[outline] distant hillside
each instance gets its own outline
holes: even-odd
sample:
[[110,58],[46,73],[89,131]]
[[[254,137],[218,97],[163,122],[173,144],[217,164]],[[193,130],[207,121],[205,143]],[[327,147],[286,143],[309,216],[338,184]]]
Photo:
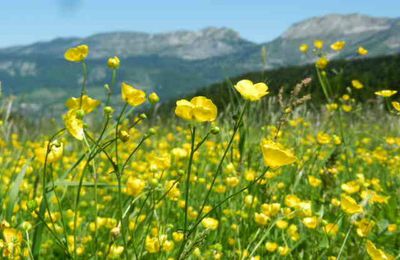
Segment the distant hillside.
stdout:
[[[89,87],[92,95],[98,98],[103,98],[103,84],[110,82],[110,72],[106,66],[107,56],[120,55],[122,65],[118,79],[126,81],[145,89],[157,91],[163,100],[174,99],[194,92],[202,87],[222,80],[226,78],[249,72],[308,64],[314,61],[314,56],[301,54],[297,47],[302,43],[312,44],[314,39],[322,39],[326,41],[326,51],[332,42],[344,39],[347,43],[345,50],[339,53],[330,52],[330,59],[355,59],[357,46],[363,46],[370,51],[368,57],[382,56],[400,53],[400,19],[370,17],[358,14],[342,15],[333,14],[309,19],[295,24],[274,41],[259,44],[253,43],[243,38],[236,32],[230,29],[209,27],[199,31],[180,31],[157,34],[151,34],[136,32],[115,32],[98,34],[84,38],[61,38],[46,42],[41,42],[25,46],[19,46],[0,49],[0,80],[6,93],[17,95],[23,107],[31,111],[36,111],[62,108],[63,101],[68,97],[79,93],[81,77],[81,69],[79,65],[69,63],[63,59],[63,53],[67,48],[84,43],[89,45],[91,50],[88,62],[89,66]],[[267,49],[267,63],[265,67],[261,62],[261,47]]]
[[[328,72],[331,79],[336,78],[331,83],[335,86],[339,86],[340,90],[335,95],[340,96],[346,93],[345,88],[349,87],[352,91],[352,96],[357,98],[358,101],[364,102],[376,99],[374,92],[383,89],[391,89],[400,90],[400,75],[399,71],[400,65],[400,55],[389,56],[374,58],[353,60],[349,61],[345,60],[338,60],[330,63]],[[305,78],[311,77],[313,81],[307,89],[306,93],[310,93],[312,97],[312,104],[319,105],[326,102],[318,81],[314,65],[305,65],[299,66],[247,73],[218,83],[213,84],[198,91],[192,93],[184,98],[189,99],[194,96],[205,96],[211,98],[222,111],[230,102],[236,102],[240,97],[233,87],[235,83],[242,79],[249,79],[255,82],[266,82],[270,89],[271,95],[277,95],[281,86],[289,93],[298,82]],[[355,79],[360,80],[364,85],[363,89],[357,90],[351,87],[351,81]],[[164,104],[162,110],[168,112],[172,111],[175,106],[175,100]]]

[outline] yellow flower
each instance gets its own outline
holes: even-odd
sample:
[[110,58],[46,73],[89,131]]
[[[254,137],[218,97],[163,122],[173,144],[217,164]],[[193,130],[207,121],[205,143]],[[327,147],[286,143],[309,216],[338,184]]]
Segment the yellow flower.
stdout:
[[217,229],[219,224],[218,220],[215,219],[210,217],[206,217],[208,218],[204,218],[201,222],[202,224],[206,229],[215,230]]
[[3,235],[4,241],[8,244],[10,243],[17,244],[21,243],[23,241],[23,237],[21,232],[15,229],[11,228],[4,228],[3,231]]
[[165,252],[169,252],[173,250],[174,246],[174,242],[169,240],[166,240],[162,245],[162,250]]
[[357,51],[359,55],[364,56],[368,54],[368,50],[361,46],[360,46]]
[[110,57],[107,62],[107,66],[111,69],[118,69],[120,65],[120,59],[116,56],[112,57]]
[[360,189],[360,184],[356,181],[350,181],[341,185],[341,189],[345,191],[346,193],[351,194],[358,192]]
[[332,50],[336,51],[340,51],[341,50],[345,47],[346,43],[345,41],[338,41],[334,43],[330,46]]
[[322,56],[324,57],[320,57],[316,62],[316,67],[322,70],[326,68],[329,62],[327,58],[328,57]]
[[395,90],[383,90],[375,92],[375,96],[376,95],[384,97],[390,97],[396,94],[398,92]]
[[73,62],[80,62],[82,61],[88,56],[89,52],[89,47],[86,45],[80,45],[73,48],[68,49],[65,53],[64,56],[66,60]]
[[94,99],[86,95],[83,95],[82,98],[82,103],[80,97],[77,98],[73,97],[69,98],[65,104],[69,109],[77,109],[75,110],[82,109],[85,113],[86,114],[93,112],[92,111],[100,105],[101,101]]
[[352,106],[350,105],[344,104],[341,106],[343,111],[348,112],[352,111]]
[[128,103],[129,105],[134,106],[138,106],[142,104],[146,101],[146,94],[144,91],[137,89],[130,85],[124,82],[121,85],[121,90],[122,100]]
[[274,216],[278,214],[281,208],[281,205],[278,203],[274,203],[270,204],[262,204],[261,207],[262,212],[269,217]]
[[280,229],[286,229],[288,227],[289,223],[287,221],[283,220],[279,220],[276,222],[276,226]]
[[268,86],[264,83],[262,82],[254,84],[253,83],[252,81],[248,80],[245,79],[240,81],[234,86],[235,88],[241,95],[244,99],[252,101],[257,101],[261,99],[265,95],[269,94],[268,90]]
[[265,139],[264,139],[261,144],[262,154],[263,152],[264,163],[268,166],[273,168],[277,168],[282,166],[287,165],[294,163],[297,159],[293,154],[292,152],[286,149],[281,145],[272,141]]
[[361,205],[357,204],[357,202],[351,197],[346,195],[342,195],[341,198],[341,207],[343,211],[349,214],[353,214],[362,213],[363,211],[363,209]]
[[393,260],[396,258],[386,253],[383,250],[379,249],[369,240],[367,240],[366,245],[368,255],[373,259],[371,260]]
[[383,196],[374,191],[370,190],[365,190],[361,192],[361,198],[363,199],[367,199],[369,203],[376,203],[387,204],[390,197],[388,196]]
[[[63,152],[63,142],[53,141],[49,146],[49,151],[47,155],[47,163],[51,163],[56,161],[62,158]],[[41,163],[45,163],[46,159],[46,155],[49,141],[46,141],[43,147],[38,147],[40,148],[35,149],[35,153],[36,157]]]
[[145,246],[146,250],[150,253],[156,253],[160,251],[160,239],[157,237],[153,237],[147,236],[145,240]]
[[126,193],[132,196],[136,196],[140,194],[142,192],[146,185],[145,181],[142,180],[134,177],[129,177],[127,181],[126,188]]
[[159,102],[160,100],[159,96],[156,94],[158,93],[152,92],[149,96],[148,98],[151,104],[155,104]]
[[338,104],[336,103],[328,103],[330,104],[326,104],[326,107],[328,111],[332,111],[337,109],[338,108]]
[[267,224],[270,219],[269,217],[262,213],[255,213],[254,217],[254,221],[258,224],[262,226],[265,226]]
[[295,195],[290,194],[285,197],[285,205],[289,207],[295,208],[299,206],[301,202],[301,199],[299,198]]
[[83,130],[84,123],[82,118],[81,111],[76,109],[70,109],[63,117],[64,123],[66,127],[66,128],[72,136],[79,140],[83,140],[84,138],[84,128]]
[[352,86],[356,89],[361,89],[365,86],[358,80],[352,80],[351,82]]
[[393,233],[397,231],[397,225],[395,224],[389,224],[387,228],[389,232]]
[[314,47],[317,49],[322,49],[324,45],[324,41],[320,40],[315,40],[314,43]]
[[396,111],[400,112],[400,103],[396,101],[395,101],[391,102],[391,103],[395,110],[398,110]]
[[364,219],[360,219],[362,220],[355,222],[355,226],[357,227],[356,231],[357,233],[360,237],[364,237],[368,236],[368,235],[371,231],[375,225],[375,222],[371,220]]
[[213,102],[205,97],[201,96],[191,98],[191,102],[184,99],[176,101],[176,105],[175,114],[179,117],[189,121],[193,120],[199,122],[205,122],[209,121],[210,122],[215,120],[217,116],[217,108]]
[[183,240],[184,236],[183,232],[174,232],[173,231],[172,236],[174,240],[174,241],[179,242]]
[[329,134],[321,132],[320,131],[317,135],[317,140],[319,144],[328,144],[330,143],[332,138],[331,137]]
[[266,242],[265,247],[268,252],[273,252],[277,250],[278,246],[278,244],[274,242]]
[[336,235],[339,229],[339,226],[337,224],[333,223],[327,223],[324,227],[323,229],[326,234],[331,235]]
[[308,44],[301,44],[299,47],[300,52],[305,53],[309,50],[309,48]]
[[119,246],[115,244],[112,244],[110,248],[110,250],[109,254],[110,258],[115,259],[119,258],[123,251],[124,251],[124,247],[123,246]]
[[317,226],[319,222],[318,218],[315,216],[311,217],[307,217],[302,220],[304,221],[302,221],[305,226],[310,229],[315,229]]
[[8,259],[21,259],[17,256],[19,256],[21,252],[21,244],[23,240],[23,236],[21,232],[15,229],[7,227],[3,229],[3,235],[4,243],[0,238],[0,247],[3,252],[3,258]]
[[309,182],[312,187],[317,187],[321,185],[322,181],[319,179],[313,176],[309,176],[308,179]]
[[281,256],[285,256],[290,252],[290,248],[286,246],[279,246],[278,249],[278,251]]

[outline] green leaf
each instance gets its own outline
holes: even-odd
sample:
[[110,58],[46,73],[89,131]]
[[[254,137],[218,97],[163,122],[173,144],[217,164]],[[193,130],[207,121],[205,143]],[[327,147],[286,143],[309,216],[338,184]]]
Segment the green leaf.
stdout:
[[28,161],[24,166],[14,181],[10,190],[9,189],[8,198],[9,198],[7,207],[6,212],[6,220],[10,222],[13,214],[14,207],[18,199],[18,196],[21,184],[23,180],[26,173],[26,171],[31,161]]

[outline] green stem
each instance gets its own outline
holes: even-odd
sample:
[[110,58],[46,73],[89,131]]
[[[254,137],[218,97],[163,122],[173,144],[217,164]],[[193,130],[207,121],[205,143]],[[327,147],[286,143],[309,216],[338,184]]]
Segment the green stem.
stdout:
[[115,69],[112,70],[112,75],[111,84],[107,94],[107,98],[105,106],[106,105],[107,107],[110,103],[110,100],[113,92],[113,88],[115,84],[116,78],[116,76],[117,70]]
[[184,225],[184,231],[185,239],[186,241],[188,222],[188,209],[189,197],[190,179],[192,167],[193,160],[193,156],[195,152],[195,140],[196,128],[194,125],[191,132],[191,148],[188,166],[187,173],[186,184],[185,189],[186,187],[185,196],[185,206]]
[[83,97],[86,93],[86,87],[88,74],[87,71],[87,66],[84,60],[82,63],[83,79],[81,91],[80,98],[80,108],[82,108],[83,102]]

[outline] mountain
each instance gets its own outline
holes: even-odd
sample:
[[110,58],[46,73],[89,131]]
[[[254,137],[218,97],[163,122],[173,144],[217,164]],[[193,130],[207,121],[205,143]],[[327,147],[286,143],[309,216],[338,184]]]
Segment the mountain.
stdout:
[[202,30],[196,31],[179,31],[168,33],[152,34],[137,32],[121,32],[103,33],[84,38],[61,38],[46,42],[41,42],[26,46],[8,48],[0,50],[0,54],[12,54],[20,57],[34,55],[43,55],[61,58],[66,49],[72,46],[82,44],[86,44],[90,46],[91,52],[90,58],[95,59],[106,58],[112,55],[117,55],[122,58],[141,56],[150,56],[154,55],[162,57],[169,57],[178,58],[186,60],[194,60],[203,59],[230,54],[256,45],[240,37],[238,33],[233,30],[226,28],[219,28],[209,27]]
[[[259,44],[250,42],[231,29],[210,27],[197,31],[179,31],[167,33],[151,34],[136,32],[117,32],[97,34],[86,38],[59,38],[51,41],[0,49],[0,77],[5,93],[17,95],[24,107],[31,111],[43,109],[53,111],[63,108],[62,102],[69,96],[79,94],[81,75],[81,68],[78,64],[69,63],[63,59],[63,54],[67,48],[84,43],[90,45],[89,72],[89,86],[91,95],[103,99],[103,84],[110,82],[110,73],[105,64],[109,56],[118,55],[121,59],[121,68],[118,73],[118,78],[150,91],[155,89],[164,101],[193,93],[202,87],[229,77],[242,74],[247,72],[306,64],[313,62],[315,58],[312,54],[301,54],[297,47],[304,42],[312,45],[313,40],[320,39],[325,41],[327,51],[330,44],[338,40],[346,40],[347,46],[341,53],[329,52],[329,59],[357,59],[356,50],[359,46],[363,46],[369,50],[369,57],[400,53],[400,19],[371,17],[358,14],[341,15],[332,14],[324,16],[311,18],[292,25],[280,36],[272,41]],[[261,61],[261,48],[267,50],[267,62],[264,66]]]

